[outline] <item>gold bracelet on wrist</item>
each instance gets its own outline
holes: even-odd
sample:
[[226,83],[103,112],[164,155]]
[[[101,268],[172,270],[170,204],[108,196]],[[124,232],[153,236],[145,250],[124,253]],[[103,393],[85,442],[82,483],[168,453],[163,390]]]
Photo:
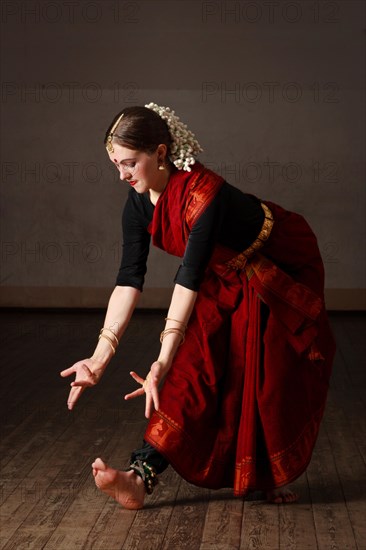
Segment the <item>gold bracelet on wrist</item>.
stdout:
[[101,334],[100,333],[98,340],[99,342],[100,338],[103,338],[107,340],[113,352],[113,356],[115,354],[116,350],[116,349],[113,344],[113,341],[107,335]]
[[166,316],[165,321],[172,321],[182,325],[184,327],[184,331],[187,327],[187,325],[181,321],[171,318],[167,317]]
[[100,330],[100,334],[101,334],[105,331],[107,331],[111,333],[113,338],[114,338],[115,343],[116,347],[119,345],[119,341],[114,331],[109,328],[105,327],[104,327]]
[[169,328],[164,330],[163,330],[160,335],[160,342],[163,343],[164,338],[169,334],[173,333],[178,334],[180,334],[182,338],[180,345],[182,345],[185,339],[185,333],[181,329],[175,328]]

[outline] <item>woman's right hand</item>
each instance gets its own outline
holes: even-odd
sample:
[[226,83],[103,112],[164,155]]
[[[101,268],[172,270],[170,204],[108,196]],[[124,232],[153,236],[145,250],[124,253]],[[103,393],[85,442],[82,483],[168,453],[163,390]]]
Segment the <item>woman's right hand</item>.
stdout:
[[138,374],[133,371],[129,373],[137,383],[142,387],[126,395],[125,398],[127,400],[146,394],[145,413],[146,418],[150,418],[154,410],[159,410],[159,385],[163,380],[171,365],[164,365],[162,361],[155,361],[151,366],[150,370],[145,379],[141,378]]
[[94,359],[89,358],[76,362],[73,366],[60,372],[61,377],[66,377],[75,373],[75,380],[70,384],[71,388],[67,403],[69,410],[72,410],[76,402],[86,388],[95,386],[99,381],[105,369],[106,365]]

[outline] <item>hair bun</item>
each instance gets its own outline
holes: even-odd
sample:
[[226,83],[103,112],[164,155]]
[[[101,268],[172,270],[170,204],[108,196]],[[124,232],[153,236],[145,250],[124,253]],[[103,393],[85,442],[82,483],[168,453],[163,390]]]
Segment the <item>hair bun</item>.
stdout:
[[196,161],[196,156],[203,151],[203,150],[196,139],[195,136],[180,119],[169,107],[160,106],[152,102],[145,105],[145,107],[152,110],[158,114],[167,124],[172,141],[169,158],[179,170],[191,171],[191,167]]

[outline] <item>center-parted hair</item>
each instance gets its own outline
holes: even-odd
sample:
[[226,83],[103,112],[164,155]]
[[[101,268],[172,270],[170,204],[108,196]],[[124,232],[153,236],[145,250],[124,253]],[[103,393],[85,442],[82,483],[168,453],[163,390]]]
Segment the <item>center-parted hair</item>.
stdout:
[[130,149],[136,150],[151,154],[156,150],[159,144],[166,144],[169,156],[172,141],[167,124],[157,113],[148,108],[140,106],[127,107],[116,116],[108,128],[104,141],[105,144],[110,133],[115,123],[123,113],[123,116],[115,129],[113,133],[113,141],[120,145]]

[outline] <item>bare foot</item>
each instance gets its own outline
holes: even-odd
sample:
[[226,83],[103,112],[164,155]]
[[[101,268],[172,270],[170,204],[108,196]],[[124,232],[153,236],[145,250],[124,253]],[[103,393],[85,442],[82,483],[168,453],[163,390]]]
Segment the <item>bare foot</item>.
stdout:
[[286,503],[293,503],[299,501],[299,495],[287,486],[283,486],[283,487],[276,489],[267,492],[267,502],[277,504]]
[[92,465],[95,482],[97,487],[115,500],[126,509],[135,510],[143,508],[145,493],[145,487],[142,479],[138,476],[132,470],[127,472],[117,470],[109,467],[98,457]]

